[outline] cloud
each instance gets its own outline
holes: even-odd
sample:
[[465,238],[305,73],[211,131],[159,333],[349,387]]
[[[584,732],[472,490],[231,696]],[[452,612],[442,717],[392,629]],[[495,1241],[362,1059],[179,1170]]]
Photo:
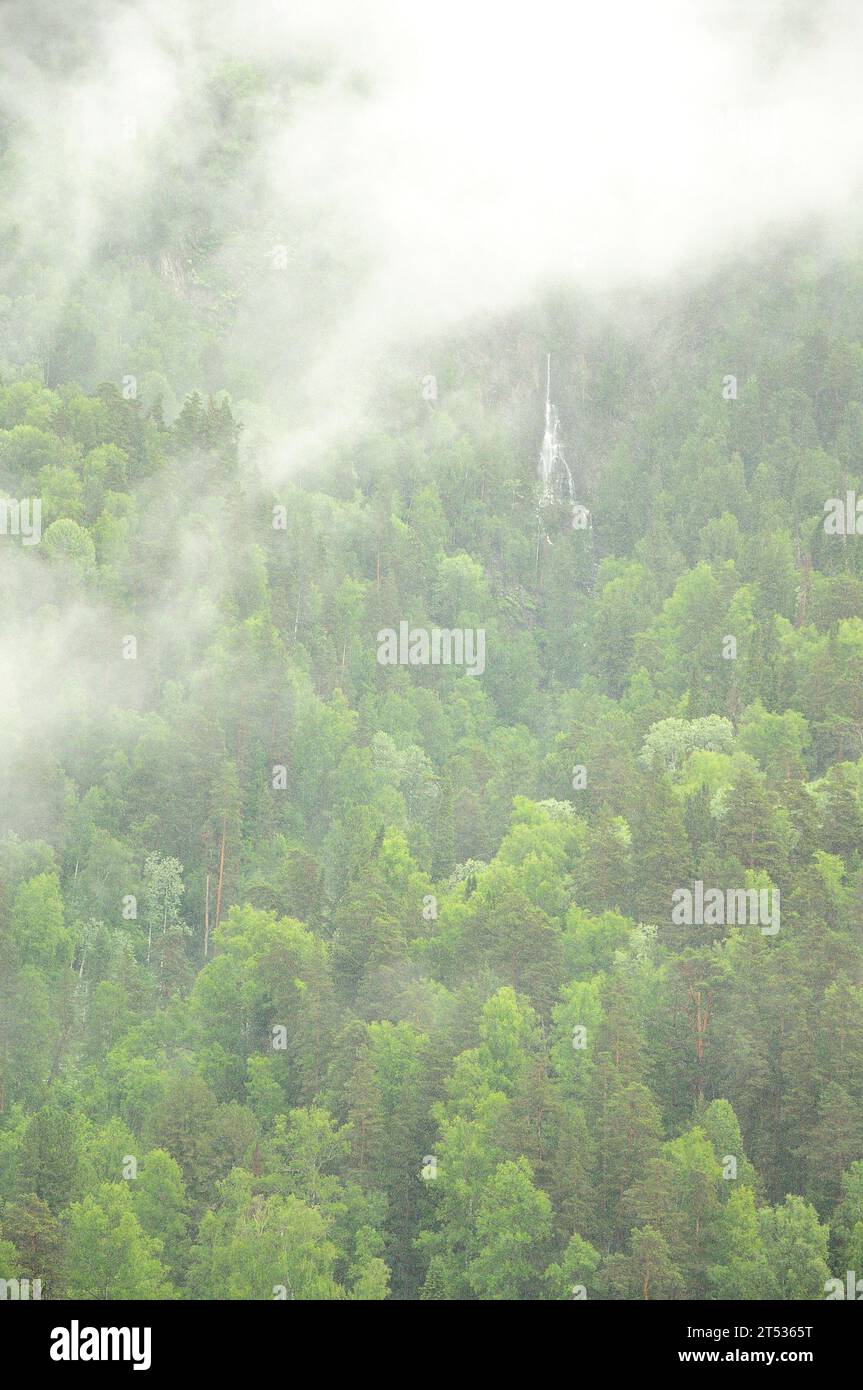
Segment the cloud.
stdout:
[[[270,83],[259,95],[252,140],[217,194],[226,206],[209,208],[217,227],[226,212],[239,228],[214,254],[237,293],[237,314],[225,352],[248,357],[273,406],[285,401],[305,440],[361,406],[383,351],[528,302],[549,283],[569,284],[597,293],[674,279],[801,226],[857,234],[863,109],[857,59],[863,37],[863,10],[842,0],[817,7],[773,0],[754,6],[727,0],[583,3],[438,0],[428,7],[387,0],[361,5],[332,0],[286,5],[273,0],[142,0],[139,4],[37,5],[40,34],[0,89],[0,100],[12,115],[17,174],[10,190],[26,253],[45,230],[63,229],[62,271],[70,282],[129,226],[153,230],[153,206],[205,179],[213,156],[213,106],[201,97],[205,82],[226,61],[263,67]],[[289,259],[282,277],[272,274],[271,248],[283,241]],[[61,65],[45,57],[71,44],[74,60]]]
[[[220,388],[223,368],[263,399],[266,440],[253,430],[259,463],[277,482],[360,422],[385,364],[477,319],[515,312],[555,285],[597,295],[668,286],[801,228],[835,239],[859,237],[863,95],[858,74],[863,15],[860,4],[661,0],[588,4],[546,0],[438,0],[428,7],[401,0],[317,0],[287,5],[278,0],[30,0],[0,8],[0,41],[11,60],[0,77],[0,230],[4,249],[0,296],[8,352],[92,383],[102,372],[147,374],[153,341],[172,352],[169,389]],[[181,671],[186,637],[192,665],[215,630],[228,561],[213,538],[223,529],[216,496],[196,499],[177,485],[174,511],[156,494],[150,526],[167,534],[163,590],[140,605],[141,667],[118,673],[118,638],[101,603],[64,595],[55,574],[35,579],[34,557],[8,552],[1,558],[6,617],[0,629],[0,765],[28,748],[58,747],[88,710],[97,718],[115,701],[139,708],[152,702],[162,666],[146,656],[159,646],[166,670]],[[52,362],[51,346],[70,303],[79,301],[96,350],[91,361]],[[182,340],[183,318],[162,323],[151,277],[136,300],[134,280],[142,263],[154,269],[166,301],[183,306],[194,343],[211,333],[221,348],[208,368]],[[244,98],[233,106],[218,82],[225,71]],[[265,78],[243,86],[242,65]]]

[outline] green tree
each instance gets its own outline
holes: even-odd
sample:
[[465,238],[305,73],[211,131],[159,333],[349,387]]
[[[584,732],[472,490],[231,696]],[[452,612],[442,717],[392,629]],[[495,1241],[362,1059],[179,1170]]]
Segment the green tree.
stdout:
[[682,1295],[684,1284],[682,1275],[672,1262],[667,1243],[660,1233],[650,1226],[632,1230],[630,1254],[613,1254],[604,1261],[602,1273],[612,1293],[623,1299],[658,1300],[673,1299]]
[[547,1195],[534,1186],[532,1169],[525,1158],[500,1164],[491,1176],[477,1210],[475,1235],[477,1252],[468,1267],[468,1281],[479,1298],[510,1300],[537,1296],[544,1255],[551,1228],[552,1208]]
[[718,1221],[713,1252],[714,1261],[707,1270],[709,1296],[717,1299],[762,1300],[775,1296],[776,1282],[762,1234],[753,1191],[745,1186],[738,1186],[732,1191]]
[[182,1268],[187,1251],[189,1219],[185,1189],[179,1164],[165,1150],[153,1149],[144,1156],[136,1180],[132,1183],[135,1214],[145,1235],[160,1241],[163,1262],[173,1275]]
[[42,970],[55,971],[71,958],[72,934],[64,925],[64,907],[58,876],[52,873],[38,875],[21,885],[12,904],[11,928],[22,962],[32,963]]
[[128,1185],[103,1183],[96,1190],[71,1206],[68,1213],[68,1240],[66,1258],[66,1292],[71,1299],[113,1301],[169,1299],[176,1296],[160,1259],[161,1243],[145,1235],[135,1214]]
[[825,1282],[830,1276],[827,1259],[829,1231],[818,1220],[817,1212],[798,1195],[788,1195],[782,1205],[759,1211],[759,1227],[768,1264],[773,1276],[775,1292],[774,1297],[790,1301],[822,1298]]
[[56,1105],[48,1105],[34,1114],[25,1128],[20,1160],[20,1190],[24,1193],[34,1193],[54,1214],[67,1205],[75,1189],[79,1159],[79,1126],[75,1117]]

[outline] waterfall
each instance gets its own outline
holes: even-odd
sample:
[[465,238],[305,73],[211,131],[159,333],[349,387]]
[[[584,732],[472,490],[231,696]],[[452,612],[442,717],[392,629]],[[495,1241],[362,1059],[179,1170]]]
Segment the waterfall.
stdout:
[[539,457],[539,471],[542,483],[541,505],[563,501],[575,505],[575,499],[573,479],[564,454],[560,433],[560,423],[557,409],[551,402],[550,379],[550,353],[547,362],[547,389],[545,413],[545,430]]

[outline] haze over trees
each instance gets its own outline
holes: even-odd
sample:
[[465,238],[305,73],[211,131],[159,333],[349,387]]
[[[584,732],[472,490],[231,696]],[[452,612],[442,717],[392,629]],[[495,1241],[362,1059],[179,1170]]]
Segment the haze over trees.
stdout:
[[[863,260],[856,248],[829,256],[809,229],[613,307],[562,281],[499,313],[418,329],[406,348],[377,356],[375,388],[342,414],[336,381],[319,401],[321,436],[304,435],[310,388],[299,363],[334,336],[357,247],[321,239],[304,214],[272,226],[269,196],[251,199],[274,109],[325,83],[322,72],[207,53],[190,97],[211,143],[191,172],[178,157],[70,271],[50,225],[24,229],[26,125],[10,96],[0,137],[0,242],[16,274],[3,279],[0,395],[0,915],[0,1279],[42,1279],[43,1298],[297,1300],[823,1299],[829,1279],[863,1268],[863,538],[824,529],[827,499],[863,498]],[[379,662],[379,633],[400,627],[485,632],[485,667]],[[781,899],[781,925],[674,921],[672,894],[699,884]],[[538,474],[548,356],[580,525],[564,489],[543,498]],[[8,504],[40,498],[41,536],[29,545]],[[88,60],[67,28],[68,58],[84,82]]]

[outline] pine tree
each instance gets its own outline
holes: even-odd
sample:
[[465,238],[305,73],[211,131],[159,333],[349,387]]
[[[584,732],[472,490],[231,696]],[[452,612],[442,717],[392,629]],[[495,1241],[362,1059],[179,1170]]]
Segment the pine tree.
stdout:
[[673,1299],[682,1295],[684,1287],[683,1277],[672,1261],[667,1243],[659,1232],[650,1226],[632,1230],[630,1254],[613,1254],[604,1261],[602,1274],[610,1289],[623,1299],[651,1301]]

